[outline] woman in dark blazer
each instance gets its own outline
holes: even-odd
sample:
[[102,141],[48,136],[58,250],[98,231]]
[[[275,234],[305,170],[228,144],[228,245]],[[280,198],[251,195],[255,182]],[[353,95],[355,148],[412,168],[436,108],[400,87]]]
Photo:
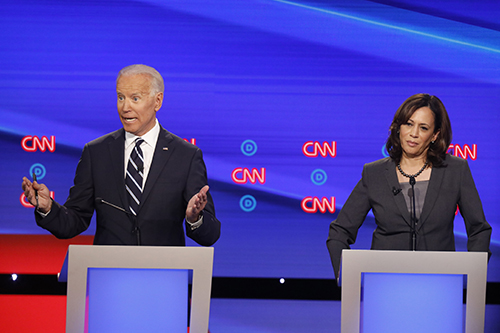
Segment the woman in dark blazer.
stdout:
[[491,229],[485,218],[481,202],[472,177],[467,161],[447,154],[452,135],[451,126],[445,107],[437,97],[426,94],[418,94],[408,98],[397,110],[390,128],[390,134],[386,144],[389,157],[364,165],[362,177],[349,197],[336,219],[330,225],[327,245],[336,277],[339,278],[340,260],[343,249],[349,249],[356,239],[357,233],[369,211],[373,211],[377,227],[373,234],[371,250],[402,250],[455,251],[455,244],[453,230],[454,217],[458,206],[465,222],[468,238],[468,251],[489,252]]

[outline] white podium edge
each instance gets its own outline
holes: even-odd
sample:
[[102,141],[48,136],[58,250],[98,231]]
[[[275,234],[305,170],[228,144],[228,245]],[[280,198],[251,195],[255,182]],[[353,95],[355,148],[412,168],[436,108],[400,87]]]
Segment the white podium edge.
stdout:
[[430,274],[458,274],[467,275],[466,314],[465,333],[476,333],[484,331],[487,267],[487,260],[488,254],[484,252],[450,252],[412,251],[347,250],[343,250],[342,259],[341,320],[341,333],[360,333],[360,313],[361,273],[397,273]]
[[125,268],[148,269],[184,269],[193,270],[190,325],[190,333],[206,333],[208,329],[214,251],[214,247],[165,247],[143,246],[108,246],[86,245],[69,245],[65,262],[59,275],[60,282],[65,280],[65,266],[67,263],[67,301],[66,332],[70,333],[79,332],[84,332],[85,326],[85,314],[87,279],[88,268]]

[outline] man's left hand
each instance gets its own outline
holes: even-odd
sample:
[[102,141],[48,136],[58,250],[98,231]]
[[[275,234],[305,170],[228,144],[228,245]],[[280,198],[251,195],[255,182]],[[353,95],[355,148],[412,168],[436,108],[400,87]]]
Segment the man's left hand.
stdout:
[[194,223],[199,219],[201,211],[205,208],[207,201],[207,193],[209,189],[209,185],[205,185],[200,191],[191,198],[188,204],[186,212],[186,217],[189,222]]

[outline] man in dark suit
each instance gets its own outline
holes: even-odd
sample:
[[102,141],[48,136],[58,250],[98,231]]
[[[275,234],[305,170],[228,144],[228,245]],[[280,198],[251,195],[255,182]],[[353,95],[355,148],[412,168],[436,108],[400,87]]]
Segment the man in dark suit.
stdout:
[[181,246],[185,245],[183,222],[185,220],[186,234],[201,245],[209,246],[215,243],[220,235],[220,222],[216,219],[213,202],[208,190],[206,169],[200,149],[164,129],[156,120],[156,113],[162,106],[164,86],[162,77],[154,68],[143,65],[130,65],[120,71],[116,82],[118,111],[123,128],[87,143],[84,148],[67,201],[62,205],[50,199],[48,187],[23,177],[22,187],[28,200],[36,207],[35,216],[38,225],[60,238],[71,238],[86,230],[95,210],[97,222],[94,244],[103,245],[140,245]]

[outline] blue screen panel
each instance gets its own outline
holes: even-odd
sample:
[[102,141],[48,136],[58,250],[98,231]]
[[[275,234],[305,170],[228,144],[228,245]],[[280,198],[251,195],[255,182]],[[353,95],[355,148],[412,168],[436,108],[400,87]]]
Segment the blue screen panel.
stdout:
[[111,268],[89,268],[87,276],[87,297],[88,305],[86,323],[89,333],[106,332],[186,332],[188,324],[188,270],[156,269],[133,269]]
[[460,333],[464,332],[465,322],[463,300],[463,275],[429,274],[366,273],[362,273],[361,314],[361,332],[365,333],[428,332],[448,332]]

